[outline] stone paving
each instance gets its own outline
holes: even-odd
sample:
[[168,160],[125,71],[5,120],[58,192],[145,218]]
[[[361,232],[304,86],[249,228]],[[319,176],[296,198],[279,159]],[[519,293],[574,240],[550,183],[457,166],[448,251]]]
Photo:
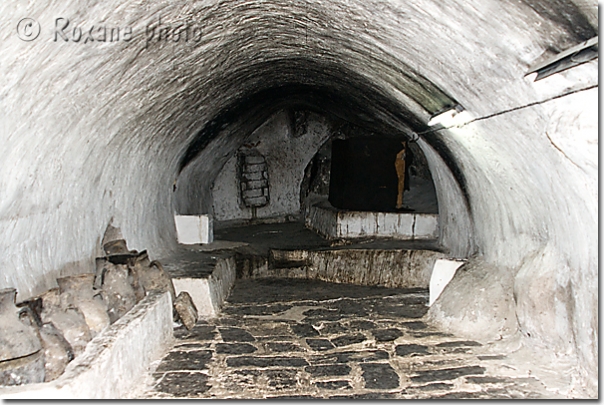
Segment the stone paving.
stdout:
[[201,321],[190,331],[180,327],[175,329],[176,343],[150,375],[147,390],[137,398],[186,398],[243,399],[266,398],[369,399],[494,399],[555,398],[536,378],[520,374],[501,362],[507,357],[503,354],[490,352],[478,342],[460,339],[437,330],[421,320],[427,309],[428,291],[420,289],[409,290],[337,284],[309,280],[269,278],[238,280],[220,317]]

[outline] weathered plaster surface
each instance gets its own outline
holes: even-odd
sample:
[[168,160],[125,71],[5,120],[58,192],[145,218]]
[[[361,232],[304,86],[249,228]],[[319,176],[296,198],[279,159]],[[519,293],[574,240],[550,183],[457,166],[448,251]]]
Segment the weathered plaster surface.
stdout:
[[[245,143],[256,145],[256,149],[264,156],[267,162],[270,194],[270,201],[268,205],[257,209],[256,218],[284,217],[288,215],[297,217],[300,213],[300,188],[305,168],[321,145],[330,135],[329,125],[314,114],[310,116],[305,133],[299,137],[293,137],[291,123],[287,113],[283,111],[272,117],[245,140]],[[239,189],[240,185],[237,172],[237,156],[235,155],[229,159],[216,179],[212,188],[213,214],[215,220],[220,221],[252,219],[251,209],[243,207],[239,196]]]
[[[597,364],[589,360],[597,357],[598,298],[596,289],[597,271],[597,136],[597,89],[591,89],[520,111],[514,112],[458,128],[449,136],[464,143],[475,157],[472,161],[482,168],[468,168],[467,173],[476,172],[471,189],[489,184],[501,185],[490,189],[484,188],[472,198],[473,216],[481,253],[486,262],[482,262],[482,273],[494,276],[487,284],[494,283],[500,266],[507,267],[511,275],[516,275],[515,281],[502,283],[508,294],[506,300],[511,299],[511,290],[515,292],[516,314],[520,327],[527,337],[525,344],[549,347],[552,354],[578,356],[582,365],[579,369],[587,379],[588,388],[597,386]],[[473,287],[459,285],[459,291],[449,287],[442,293],[456,305],[443,304],[445,318],[454,313],[458,322],[452,329],[469,328],[481,329],[480,324],[493,316],[492,307],[482,305],[483,311],[476,312],[476,318],[462,320],[462,301],[451,299],[453,295],[476,290],[477,283],[471,283]],[[496,146],[482,135],[487,126],[503,137],[511,133],[521,134],[513,143],[499,142]],[[569,117],[574,117],[575,126],[569,124]]]

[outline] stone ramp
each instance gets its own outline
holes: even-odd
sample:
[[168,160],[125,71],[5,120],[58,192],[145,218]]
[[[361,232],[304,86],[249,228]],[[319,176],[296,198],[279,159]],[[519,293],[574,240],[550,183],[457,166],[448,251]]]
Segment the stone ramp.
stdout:
[[177,344],[147,377],[147,386],[136,398],[204,398],[223,399],[286,398],[347,399],[435,399],[440,398],[463,399],[502,399],[557,398],[540,381],[505,364],[506,353],[493,352],[485,345],[443,333],[422,320],[427,308],[427,291],[423,289],[398,289],[337,284],[308,279],[238,279],[220,317],[197,323],[193,330],[175,329]]

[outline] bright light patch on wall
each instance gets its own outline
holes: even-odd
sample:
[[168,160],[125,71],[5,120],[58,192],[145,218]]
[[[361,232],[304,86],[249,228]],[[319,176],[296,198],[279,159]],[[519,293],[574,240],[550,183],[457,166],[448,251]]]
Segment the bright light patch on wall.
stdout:
[[437,259],[434,265],[429,286],[429,306],[431,306],[441,294],[446,286],[453,278],[458,268],[465,263],[462,260]]
[[445,127],[448,127],[461,125],[469,121],[469,115],[462,106],[459,104],[451,108],[438,112],[432,116],[428,123],[429,126],[435,126],[439,124]]

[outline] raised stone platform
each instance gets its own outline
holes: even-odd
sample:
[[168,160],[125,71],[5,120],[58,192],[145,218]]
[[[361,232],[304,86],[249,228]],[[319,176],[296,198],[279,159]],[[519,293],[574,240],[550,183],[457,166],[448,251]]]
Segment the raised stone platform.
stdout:
[[294,277],[363,285],[375,285],[399,288],[428,288],[433,267],[436,260],[446,258],[446,254],[440,251],[435,240],[427,239],[408,240],[392,238],[359,238],[348,241],[328,241],[299,222],[290,222],[239,226],[217,229],[215,241],[209,244],[181,246],[170,256],[160,260],[172,278],[177,294],[181,291],[187,291],[191,296],[201,318],[209,318],[217,316],[236,278],[279,277]]
[[325,200],[312,205],[305,219],[306,226],[328,239],[342,239],[374,237],[379,238],[392,238],[406,240],[425,240],[438,239],[439,233],[438,214],[428,213],[400,212],[377,212],[341,210],[333,207]]
[[200,317],[205,318],[217,316],[224,301],[230,292],[236,277],[236,251],[228,248],[239,244],[217,242],[208,245],[180,247],[174,254],[160,261],[172,279],[177,296],[182,290],[189,293],[196,307]]

